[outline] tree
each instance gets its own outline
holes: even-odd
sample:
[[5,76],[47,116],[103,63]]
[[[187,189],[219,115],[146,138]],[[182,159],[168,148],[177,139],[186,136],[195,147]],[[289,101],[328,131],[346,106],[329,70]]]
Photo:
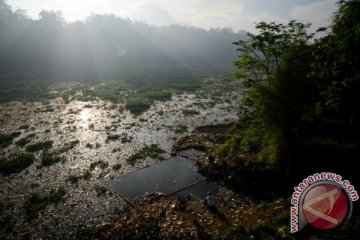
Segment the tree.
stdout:
[[267,161],[277,168],[281,167],[286,172],[292,150],[296,142],[295,137],[299,128],[301,118],[307,113],[312,91],[311,82],[307,76],[310,66],[311,47],[309,41],[314,34],[308,34],[306,30],[310,25],[291,21],[287,25],[261,22],[256,25],[260,34],[248,34],[250,40],[235,42],[240,53],[239,60],[234,63],[239,69],[235,74],[235,78],[243,78],[245,83],[249,88],[245,95],[242,108],[247,110],[243,119],[245,127],[240,144],[242,150],[252,150],[259,158]]
[[360,81],[360,1],[355,0],[350,1],[339,1],[339,11],[333,17],[332,29],[329,35],[317,42],[314,46],[313,54],[314,60],[312,66],[311,76],[317,83],[321,97],[318,100],[318,105],[321,111],[318,113],[324,117],[345,121],[351,125],[355,124],[355,122],[359,122],[360,112]]
[[295,45],[302,45],[312,38],[312,35],[307,34],[306,30],[311,24],[305,24],[293,21],[290,21],[287,25],[261,22],[256,24],[256,28],[259,32],[259,34],[248,34],[249,40],[242,40],[233,43],[238,46],[237,52],[240,52],[239,59],[233,63],[238,69],[238,71],[234,73],[234,77],[239,79],[244,77],[246,86],[250,86],[254,84],[261,84],[271,78],[277,71],[281,69],[281,58],[288,48]]

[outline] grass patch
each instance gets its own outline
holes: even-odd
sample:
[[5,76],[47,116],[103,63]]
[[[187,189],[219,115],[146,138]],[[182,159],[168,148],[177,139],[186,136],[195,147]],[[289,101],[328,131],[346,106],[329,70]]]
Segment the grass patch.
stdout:
[[63,160],[63,158],[61,157],[54,156],[51,154],[44,154],[41,159],[41,162],[40,167],[47,167],[55,164]]
[[18,128],[19,130],[24,129],[24,130],[29,129],[29,125],[25,124],[27,125],[22,125]]
[[127,133],[122,133],[121,138],[121,143],[131,143],[133,139],[133,137],[128,135]]
[[23,147],[32,141],[30,140],[32,139],[37,135],[33,133],[31,134],[30,134],[22,138],[15,142],[16,145],[20,147]]
[[28,145],[25,149],[26,151],[31,152],[37,152],[41,150],[46,150],[52,148],[53,142],[54,141],[42,141],[44,142],[40,142],[33,144]]
[[119,139],[121,137],[118,135],[108,135],[107,138],[106,142],[107,141],[115,141]]
[[12,132],[11,134],[1,133],[0,134],[0,148],[2,148],[6,147],[12,143],[13,139],[21,135],[21,132]]
[[182,133],[186,133],[188,131],[188,127],[183,125],[178,125],[177,127],[176,125],[175,133],[181,134]]
[[70,182],[73,184],[79,183],[78,182],[81,178],[81,176],[73,175],[69,175],[68,180]]
[[25,169],[33,163],[35,158],[32,154],[22,153],[15,155],[7,159],[4,158],[0,159],[0,173],[7,174],[17,173],[20,172]]
[[187,109],[183,109],[182,112],[185,116],[197,115],[201,113],[200,112],[196,110]]
[[156,144],[152,144],[150,145],[146,145],[141,149],[132,155],[127,158],[127,162],[133,166],[138,159],[143,159],[147,157],[162,159],[161,154],[165,153],[166,152],[162,149]]
[[113,170],[117,171],[121,169],[122,165],[123,164],[118,163],[118,164],[113,165],[112,169],[113,167]]
[[75,140],[68,142],[64,144],[64,145],[60,150],[59,152],[61,153],[66,152],[74,148],[76,148],[74,147],[80,143],[80,141],[78,140]]
[[141,114],[146,111],[151,107],[152,102],[146,99],[130,99],[132,100],[128,100],[125,106],[125,108],[129,110],[132,114],[136,115],[136,116]]
[[66,194],[66,190],[62,187],[57,188],[59,189],[51,189],[50,193],[46,195],[42,195],[38,193],[33,193],[29,196],[26,199],[23,206],[26,215],[28,219],[29,220],[37,218],[40,211],[44,210],[49,204],[57,204],[63,200]]
[[147,91],[143,93],[143,96],[151,100],[155,100],[162,101],[170,100],[172,96],[171,92],[164,90],[154,90],[152,91]]
[[49,106],[48,106],[42,110],[40,111],[45,113],[48,112],[54,112],[55,111],[53,107]]
[[0,147],[2,148],[6,147],[11,144],[12,140],[13,140],[13,136],[9,135],[11,134],[0,133]]
[[104,169],[108,167],[108,162],[107,162],[100,160],[95,162],[94,162],[90,164],[90,170],[94,170],[98,165],[101,169]]
[[95,185],[94,188],[98,197],[100,196],[104,196],[107,192],[108,191],[106,187],[99,185]]
[[86,146],[87,148],[92,149],[93,149],[93,145],[89,143],[87,143]]
[[83,174],[79,175],[72,175],[74,174],[69,175],[68,180],[69,182],[73,184],[77,184],[80,180],[86,180],[90,178],[91,176],[91,172],[88,170],[86,170]]

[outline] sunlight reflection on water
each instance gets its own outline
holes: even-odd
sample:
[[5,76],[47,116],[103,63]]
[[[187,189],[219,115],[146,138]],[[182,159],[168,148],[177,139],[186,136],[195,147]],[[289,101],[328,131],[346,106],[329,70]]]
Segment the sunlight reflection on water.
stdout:
[[80,114],[81,124],[82,127],[87,128],[89,125],[89,121],[91,114],[91,109],[83,109]]

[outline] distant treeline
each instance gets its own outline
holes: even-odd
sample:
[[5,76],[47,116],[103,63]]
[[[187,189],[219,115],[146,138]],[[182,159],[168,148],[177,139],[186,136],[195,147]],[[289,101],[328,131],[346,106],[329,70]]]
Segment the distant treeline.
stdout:
[[24,10],[13,11],[4,0],[0,0],[0,74],[30,74],[86,73],[91,72],[110,73],[139,70],[139,66],[159,65],[228,65],[236,59],[237,55],[231,43],[245,37],[245,32],[235,33],[227,29],[212,29],[208,31],[198,28],[175,25],[164,27],[150,26],[144,23],[126,20],[113,15],[92,15],[85,20],[72,23],[67,23],[60,12],[50,11],[40,11],[38,20],[31,19]]

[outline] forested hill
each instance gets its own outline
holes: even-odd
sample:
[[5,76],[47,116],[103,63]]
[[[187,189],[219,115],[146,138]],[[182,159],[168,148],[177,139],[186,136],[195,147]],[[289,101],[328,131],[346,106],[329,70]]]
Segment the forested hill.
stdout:
[[82,22],[66,23],[60,12],[48,11],[41,11],[38,21],[28,17],[24,11],[20,10],[14,11],[4,1],[0,0],[0,74],[58,73],[116,72],[139,68],[139,66],[150,65],[178,64],[187,65],[224,65],[231,66],[231,62],[237,57],[235,48],[231,43],[245,37],[245,32],[236,33],[227,29],[214,29],[206,31],[202,29],[175,25],[164,27],[150,26],[144,23],[125,20],[113,15],[92,15]]

